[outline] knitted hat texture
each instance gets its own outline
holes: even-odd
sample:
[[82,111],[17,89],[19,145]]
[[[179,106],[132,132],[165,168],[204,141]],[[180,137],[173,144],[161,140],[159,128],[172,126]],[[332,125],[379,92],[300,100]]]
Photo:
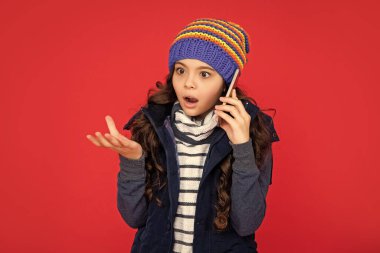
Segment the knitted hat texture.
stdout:
[[198,59],[208,64],[216,70],[223,78],[226,82],[228,87],[231,82],[235,71],[239,67],[239,76],[248,60],[247,55],[250,50],[250,39],[248,33],[239,25],[233,22],[220,19],[204,18],[195,20],[183,28],[176,36],[169,49],[169,69],[171,71],[176,61],[187,58]]

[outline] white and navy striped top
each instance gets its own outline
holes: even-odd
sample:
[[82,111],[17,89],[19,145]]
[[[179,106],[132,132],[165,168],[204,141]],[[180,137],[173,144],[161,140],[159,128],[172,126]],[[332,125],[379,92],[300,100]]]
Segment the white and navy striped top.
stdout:
[[179,192],[178,206],[173,226],[174,230],[174,239],[173,252],[192,252],[194,233],[194,222],[198,190],[201,178],[203,173],[203,169],[209,148],[209,143],[203,141],[210,136],[217,124],[217,119],[214,111],[210,111],[202,121],[198,121],[193,118],[186,115],[181,109],[177,102],[173,108],[173,115],[174,122],[173,127],[176,137],[177,154],[179,169],[179,177],[180,181]]
[[173,226],[174,228],[174,236],[175,238],[173,250],[175,252],[192,252],[192,247],[194,231],[194,220],[198,189],[203,171],[203,167],[209,147],[209,144],[195,145],[186,143],[176,139],[178,155],[180,184],[179,191],[178,207]]

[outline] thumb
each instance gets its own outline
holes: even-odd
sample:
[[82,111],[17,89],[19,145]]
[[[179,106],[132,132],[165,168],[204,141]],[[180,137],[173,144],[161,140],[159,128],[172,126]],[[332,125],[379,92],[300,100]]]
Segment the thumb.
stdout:
[[115,123],[111,116],[107,115],[105,118],[111,135],[116,136],[120,133],[119,132],[116,127],[115,124]]

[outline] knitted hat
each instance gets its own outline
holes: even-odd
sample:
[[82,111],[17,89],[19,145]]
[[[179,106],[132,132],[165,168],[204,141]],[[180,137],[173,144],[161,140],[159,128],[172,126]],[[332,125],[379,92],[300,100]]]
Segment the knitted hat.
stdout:
[[212,66],[223,78],[226,82],[228,87],[231,82],[235,71],[239,67],[239,76],[248,60],[246,56],[250,49],[250,39],[248,34],[242,27],[235,23],[219,19],[204,18],[202,19],[197,19],[186,26],[179,32],[170,46],[169,55],[169,72],[172,68],[176,61],[187,58],[191,58],[200,60]]

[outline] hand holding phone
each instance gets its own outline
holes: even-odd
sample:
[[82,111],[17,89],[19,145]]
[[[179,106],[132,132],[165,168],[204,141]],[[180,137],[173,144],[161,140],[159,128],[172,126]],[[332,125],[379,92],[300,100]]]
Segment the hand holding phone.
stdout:
[[[237,68],[235,72],[232,80],[226,94],[226,97],[231,97],[232,95],[232,91],[235,86],[237,78],[239,73],[239,69]],[[220,121],[222,120],[218,117],[219,116],[215,114],[214,117],[214,119],[217,123],[219,127],[220,125]],[[221,103],[224,105],[226,105],[226,102]],[[227,112],[230,116],[231,114]]]

